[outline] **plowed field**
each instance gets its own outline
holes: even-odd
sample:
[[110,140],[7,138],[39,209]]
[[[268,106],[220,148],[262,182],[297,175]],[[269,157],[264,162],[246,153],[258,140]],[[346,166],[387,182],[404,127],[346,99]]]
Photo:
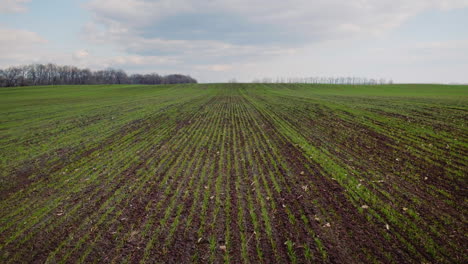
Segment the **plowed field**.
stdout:
[[407,85],[349,86],[287,84],[202,84],[171,86],[81,86],[6,88],[0,91],[0,263],[399,263],[468,263],[467,252],[468,86]]

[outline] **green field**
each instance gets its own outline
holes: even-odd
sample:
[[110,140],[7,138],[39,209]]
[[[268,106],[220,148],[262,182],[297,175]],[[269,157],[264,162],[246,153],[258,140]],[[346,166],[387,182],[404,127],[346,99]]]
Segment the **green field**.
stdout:
[[426,85],[339,86],[335,85],[283,84],[192,84],[167,86],[61,86],[10,88],[0,88],[0,263],[338,263],[468,263],[467,206],[468,140],[468,86]]

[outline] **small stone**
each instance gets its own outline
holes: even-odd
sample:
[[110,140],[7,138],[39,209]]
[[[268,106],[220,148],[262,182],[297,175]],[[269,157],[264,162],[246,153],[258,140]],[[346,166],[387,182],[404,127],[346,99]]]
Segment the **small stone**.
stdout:
[[363,209],[367,209],[370,207],[367,205],[362,205],[361,208]]
[[223,251],[227,251],[225,250],[227,249],[225,245],[221,245],[220,247],[219,245],[219,249]]

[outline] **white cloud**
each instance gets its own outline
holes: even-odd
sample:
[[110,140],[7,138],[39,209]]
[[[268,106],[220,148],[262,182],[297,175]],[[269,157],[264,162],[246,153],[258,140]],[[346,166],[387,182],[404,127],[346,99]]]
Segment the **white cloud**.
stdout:
[[36,33],[31,31],[14,29],[4,27],[0,26],[0,44],[1,42],[0,48],[4,48],[4,49],[8,48],[8,50],[13,49],[17,49],[26,46],[39,43],[46,43],[47,41]]
[[107,64],[110,66],[114,65],[121,66],[153,66],[160,65],[169,66],[180,62],[175,58],[159,56],[149,56],[127,55],[123,56],[118,56],[112,57],[107,60]]
[[79,50],[74,52],[73,57],[74,59],[80,61],[78,60],[82,60],[88,57],[89,56],[89,52],[86,50]]
[[220,72],[224,72],[229,71],[233,69],[233,65],[225,64],[216,64],[214,65],[203,65],[195,66],[195,69],[205,71]]
[[104,56],[91,53],[85,50],[79,50],[70,55],[66,53],[49,53],[48,55],[41,58],[41,62],[47,62],[51,60],[60,64],[69,64],[93,69],[116,68],[124,68],[122,69],[135,68],[156,67],[158,68],[162,66],[169,67],[172,65],[176,65],[180,62],[176,58],[168,56],[145,56],[125,54],[110,56]]
[[[468,65],[468,40],[416,42],[412,43],[392,42],[383,39],[363,43],[359,41],[351,41],[344,43],[338,40],[315,44],[303,50],[297,55],[285,57],[279,57],[259,62],[253,68],[235,75],[242,81],[248,81],[255,78],[270,77],[274,79],[278,77],[338,76],[351,76],[392,79],[397,82],[420,82],[447,83],[451,82],[468,83],[466,72]],[[231,75],[224,76],[226,81]]]
[[31,31],[8,28],[0,25],[0,67],[8,67],[14,65],[19,65],[35,63],[51,63],[71,65],[75,65],[81,67],[89,67],[95,69],[101,69],[109,67],[123,68],[140,67],[142,66],[153,67],[173,65],[180,62],[175,57],[167,56],[144,56],[128,54],[123,54],[111,56],[104,56],[94,55],[86,49],[81,49],[71,53],[54,49],[50,46],[50,42],[36,33]]
[[[223,63],[262,57],[296,55],[297,50],[312,43],[318,43],[329,40],[347,40],[361,37],[380,36],[398,27],[409,18],[429,9],[450,9],[468,6],[468,0],[379,0],[357,0],[353,1],[333,0],[197,0],[92,0],[85,6],[93,15],[93,20],[84,28],[84,35],[92,42],[116,46],[123,52],[142,55],[175,55],[187,61],[203,59],[207,61],[207,65],[219,64],[220,59],[224,58]],[[229,32],[219,32],[219,21],[204,24],[201,29],[195,27],[190,31],[191,21],[197,23],[196,19],[203,19],[215,15],[226,16],[221,22],[226,24]],[[178,21],[165,22],[175,16],[182,19],[190,19],[182,29],[191,33],[186,36],[173,36],[171,30],[178,31],[177,24],[174,29],[169,28]],[[252,26],[240,27],[234,22],[229,28],[232,18]],[[266,36],[255,42],[249,40],[258,37],[259,32]],[[224,34],[231,36],[242,36],[231,42]],[[205,33],[198,38],[196,32]]]
[[133,0],[92,0],[87,5],[88,9],[94,12],[96,20],[102,22],[111,24],[120,21],[120,24],[131,25],[143,25],[161,18],[166,17],[182,12],[186,12],[192,10],[192,5],[188,4],[188,1],[184,0],[169,0],[155,1]]
[[0,13],[18,13],[27,11],[27,8],[24,6],[32,0],[0,0]]
[[29,61],[37,56],[35,53],[43,49],[45,45],[48,41],[36,33],[31,31],[14,29],[8,28],[0,25],[0,61],[3,66],[9,66],[9,64],[15,63],[15,64],[24,62]]
[[[405,19],[425,10],[433,8],[448,9],[464,7],[468,6],[468,0],[414,0],[410,1],[404,0],[354,0],[349,1],[337,0],[249,0],[158,0],[152,1],[146,0],[91,0],[86,7],[94,14],[95,21],[106,25],[110,31],[131,31],[141,29],[146,26],[151,26],[166,18],[180,14],[230,14],[235,15],[251,23],[267,24],[299,32],[305,35],[312,35],[317,34],[325,37],[341,32],[340,27],[344,25],[353,25],[360,28],[362,32],[376,32],[385,31],[401,24]],[[233,31],[239,30],[232,27]]]
[[87,39],[94,43],[112,45],[112,44],[120,46],[122,51],[137,54],[150,54],[154,52],[168,56],[172,55],[182,59],[182,58],[194,60],[201,59],[207,60],[219,58],[225,58],[229,60],[233,58],[251,56],[255,57],[264,56],[281,55],[294,54],[297,50],[293,48],[286,48],[280,45],[246,45],[233,44],[226,42],[215,40],[185,40],[154,38],[149,38],[138,35],[134,32],[118,31],[120,32],[104,30],[95,24],[89,23],[84,29],[83,34]]
[[[11,29],[0,26],[0,67],[37,62],[44,63],[70,64],[95,69],[111,67],[137,72],[157,71],[163,73],[179,72],[192,74],[202,81],[223,81],[234,77],[246,81],[261,77],[327,75],[360,75],[372,77],[393,77],[398,81],[399,76],[419,71],[419,80],[425,75],[436,76],[423,72],[424,67],[434,69],[442,65],[447,69],[444,76],[462,75],[460,70],[452,70],[457,64],[459,69],[466,68],[468,50],[466,41],[450,41],[434,33],[432,40],[413,38],[403,39],[395,32],[410,19],[427,11],[442,13],[452,9],[468,7],[468,0],[265,0],[88,0],[84,5],[92,20],[84,22],[82,35],[87,42],[70,44],[70,47],[59,48],[60,43],[50,43],[38,34],[30,31]],[[29,0],[0,0],[0,13],[25,12]],[[462,36],[450,35],[454,38],[466,38]]]

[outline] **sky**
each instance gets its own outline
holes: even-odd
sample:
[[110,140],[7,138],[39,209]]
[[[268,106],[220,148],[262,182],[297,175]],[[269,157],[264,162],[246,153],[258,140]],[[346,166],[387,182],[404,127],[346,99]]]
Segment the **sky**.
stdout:
[[188,74],[202,82],[226,82],[232,79],[247,82],[260,78],[330,76],[350,76],[391,79],[400,83],[468,83],[468,0],[212,0],[0,0],[0,68],[35,63],[54,63],[62,65],[74,65],[95,70],[107,68],[123,69],[129,73],[157,73],[164,74],[177,73]]

